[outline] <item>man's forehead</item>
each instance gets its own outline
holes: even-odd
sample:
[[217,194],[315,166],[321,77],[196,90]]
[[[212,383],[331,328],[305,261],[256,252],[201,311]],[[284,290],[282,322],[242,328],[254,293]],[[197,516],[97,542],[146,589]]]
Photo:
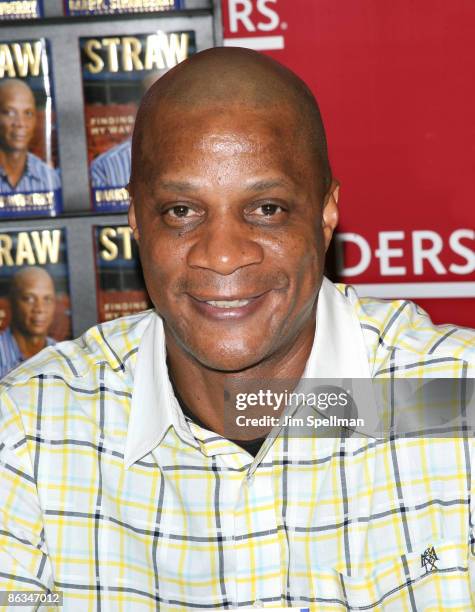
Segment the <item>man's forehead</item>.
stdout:
[[143,142],[141,173],[136,176],[136,187],[141,183],[153,192],[165,190],[178,194],[192,191],[197,192],[211,187],[220,188],[239,188],[240,192],[256,193],[281,188],[293,193],[300,188],[314,188],[315,168],[313,157],[306,144],[299,139],[296,128],[290,123],[260,111],[259,113],[252,112],[246,117],[231,114],[213,115],[190,123],[184,118],[171,117],[167,127],[161,126],[155,139],[151,130]]
[[253,109],[239,113],[234,107],[227,112],[217,113],[213,110],[191,111],[185,115],[178,113],[164,117],[157,113],[157,117],[144,137],[140,154],[145,167],[150,165],[161,172],[165,167],[182,165],[185,159],[188,164],[200,163],[202,155],[212,156],[215,161],[221,160],[229,162],[243,157],[254,163],[282,159],[293,159],[304,154],[305,145],[297,146],[295,123],[290,118],[286,119],[285,110],[279,113]]
[[49,289],[55,287],[52,278],[46,273],[42,273],[38,271],[27,271],[14,279],[14,284],[18,290],[23,291],[38,288],[47,288]]
[[249,141],[258,143],[263,137],[275,135],[282,132],[291,130],[298,121],[298,116],[295,110],[287,105],[271,108],[241,105],[233,102],[228,105],[216,104],[195,108],[175,106],[172,111],[163,109],[159,103],[150,114],[149,129],[144,135],[145,141],[154,142],[157,136],[162,136],[167,139],[181,139],[185,138],[196,141],[205,134],[211,136],[216,135],[229,138],[234,134],[245,135]]
[[0,102],[8,101],[9,103],[16,102],[29,103],[34,105],[34,96],[31,90],[27,86],[23,86],[20,84],[6,84],[0,88]]

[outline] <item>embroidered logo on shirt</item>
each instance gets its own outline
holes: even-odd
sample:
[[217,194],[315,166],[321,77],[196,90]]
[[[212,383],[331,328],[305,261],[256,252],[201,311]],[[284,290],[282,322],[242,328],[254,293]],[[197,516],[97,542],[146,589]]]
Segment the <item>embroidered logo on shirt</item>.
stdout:
[[425,567],[426,573],[437,569],[435,562],[439,560],[437,555],[433,546],[427,548],[421,556],[421,567]]

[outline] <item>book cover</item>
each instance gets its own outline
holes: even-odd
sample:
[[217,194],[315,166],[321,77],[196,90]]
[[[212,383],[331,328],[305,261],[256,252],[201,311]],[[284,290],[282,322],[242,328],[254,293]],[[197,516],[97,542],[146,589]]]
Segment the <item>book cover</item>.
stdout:
[[70,16],[83,15],[106,15],[136,13],[141,13],[178,10],[182,8],[182,0],[64,0],[65,13]]
[[14,367],[46,346],[71,337],[71,311],[66,242],[66,229],[42,229],[14,231],[4,231],[0,233],[0,378]]
[[96,226],[93,228],[94,234],[96,270],[96,285],[98,316],[98,320],[102,322],[126,315],[133,314],[152,307],[152,304],[146,290],[136,244],[129,226]]
[[44,16],[43,4],[43,0],[0,0],[0,20],[19,19],[36,19]]
[[61,181],[58,160],[57,136],[50,48],[47,39],[41,39],[0,42],[0,217],[53,216],[61,212],[62,208]]
[[155,33],[130,36],[114,36],[98,38],[81,38],[80,42],[85,112],[85,118],[92,205],[96,212],[126,211],[130,203],[126,187],[129,181],[130,171],[131,139],[136,112],[141,99],[146,90],[169,69],[196,52],[195,33],[191,31],[171,32],[156,31]]

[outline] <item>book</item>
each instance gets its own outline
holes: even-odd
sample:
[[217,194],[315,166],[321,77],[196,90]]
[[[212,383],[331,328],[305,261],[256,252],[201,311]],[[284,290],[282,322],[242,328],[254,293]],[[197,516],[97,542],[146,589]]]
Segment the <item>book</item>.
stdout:
[[195,33],[191,31],[171,32],[156,31],[150,34],[139,34],[132,36],[117,36],[86,38],[80,38],[81,58],[85,112],[85,119],[92,206],[96,212],[126,211],[129,204],[129,196],[126,188],[130,175],[131,139],[136,112],[143,94],[166,71],[196,52]]
[[145,286],[136,243],[128,226],[95,226],[93,230],[94,234],[96,273],[96,285],[98,320],[102,322],[123,316],[136,313],[153,307]]
[[6,231],[0,232],[0,378],[19,363],[48,345],[71,338],[71,310],[65,228]]
[[50,46],[45,38],[0,42],[0,217],[55,216],[62,211],[61,179],[59,170],[55,111]]
[[43,0],[0,0],[0,20],[19,19],[36,19],[44,16]]
[[70,16],[83,15],[105,15],[152,12],[178,10],[182,8],[182,0],[64,0],[65,14]]

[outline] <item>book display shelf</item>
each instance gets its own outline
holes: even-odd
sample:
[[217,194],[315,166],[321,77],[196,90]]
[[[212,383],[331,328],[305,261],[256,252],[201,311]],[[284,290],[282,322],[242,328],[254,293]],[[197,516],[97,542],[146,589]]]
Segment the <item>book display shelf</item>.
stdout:
[[[40,62],[48,73],[49,81],[39,72],[27,83],[35,95],[37,116],[35,143],[29,150],[42,160],[38,170],[29,161],[28,172],[56,173],[54,193],[59,194],[57,203],[43,209],[25,206],[9,212],[7,192],[0,190],[0,311],[7,300],[8,284],[15,271],[25,265],[49,265],[53,273],[57,267],[60,289],[67,297],[62,304],[70,319],[69,329],[63,335],[75,337],[97,322],[125,314],[127,310],[120,307],[128,290],[131,303],[138,309],[147,303],[134,269],[136,248],[127,232],[126,195],[118,178],[93,179],[105,175],[106,152],[114,147],[119,153],[128,146],[138,100],[153,79],[189,54],[222,44],[221,18],[219,0],[183,0],[175,2],[173,10],[111,14],[73,14],[60,0],[44,0],[36,18],[0,19],[0,88],[4,79],[19,82],[7,64],[11,58],[17,71],[26,63],[35,65],[34,48],[12,47],[13,43],[42,41],[44,53]],[[151,36],[160,37],[160,50],[146,48]],[[29,197],[40,197],[29,187]]]

